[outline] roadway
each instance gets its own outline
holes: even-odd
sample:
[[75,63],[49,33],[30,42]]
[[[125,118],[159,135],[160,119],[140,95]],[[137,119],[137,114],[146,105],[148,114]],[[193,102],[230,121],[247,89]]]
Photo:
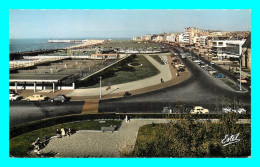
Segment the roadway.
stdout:
[[[201,68],[190,60],[188,59],[182,59],[184,63],[190,72],[190,78],[176,85],[147,93],[138,95],[133,95],[129,97],[120,98],[104,100],[101,100],[99,104],[99,112],[105,113],[107,112],[130,113],[160,113],[165,105],[174,107],[177,104],[182,104],[191,107],[197,105],[201,105],[205,108],[210,109],[210,113],[220,112],[215,109],[217,104],[222,104],[227,102],[223,97],[226,97],[232,100],[238,100],[240,104],[246,105],[250,111],[251,107],[251,92],[236,92],[228,87],[217,79],[211,76]],[[80,114],[84,103],[84,101],[73,101],[64,103],[38,102],[31,102],[18,101],[14,102],[10,102],[10,127],[25,123],[55,116],[59,116],[73,114]]]
[[25,123],[51,117],[67,115],[74,114],[80,114],[82,111],[82,106],[84,105],[84,101],[75,101],[60,103],[62,102],[47,102],[49,101],[41,102],[37,102],[17,101],[11,101],[10,104],[9,114],[9,118],[10,124],[9,122],[10,127],[16,126]]
[[[191,107],[197,105],[201,105],[206,108],[210,108],[210,111],[219,112],[215,110],[217,104],[225,104],[224,97],[228,98],[232,100],[238,100],[240,104],[246,105],[250,111],[251,107],[251,92],[236,92],[223,83],[218,79],[211,76],[208,73],[193,62],[187,58],[182,60],[190,72],[190,78],[176,85],[166,88],[143,94],[124,98],[116,99],[101,100],[99,104],[99,112],[114,112],[127,113],[132,112],[134,113],[141,112],[145,113],[150,112],[155,113],[161,112],[164,106],[174,106],[177,104],[182,104]],[[220,101],[219,99],[224,99]]]

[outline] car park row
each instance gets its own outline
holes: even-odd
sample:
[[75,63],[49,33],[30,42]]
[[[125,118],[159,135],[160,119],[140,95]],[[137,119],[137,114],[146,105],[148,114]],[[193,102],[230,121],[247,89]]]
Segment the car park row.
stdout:
[[65,102],[70,100],[70,98],[69,98],[64,95],[57,95],[57,96],[53,98],[49,98],[49,97],[38,94],[35,94],[31,96],[29,96],[23,99],[22,96],[16,95],[15,93],[11,93],[10,95],[9,93],[9,100],[12,101],[16,101],[20,100],[27,101],[44,101],[59,102]]
[[[194,108],[186,110],[189,112],[187,113],[194,114],[210,114],[209,109],[207,109],[201,106],[195,106]],[[233,113],[242,114],[246,114],[247,110],[244,108],[239,108],[235,109],[230,107],[224,107],[226,108],[222,108],[222,113]],[[168,106],[165,106],[161,112],[162,113],[175,114],[173,113],[177,114],[184,113],[182,112],[184,111],[180,112],[178,110]]]

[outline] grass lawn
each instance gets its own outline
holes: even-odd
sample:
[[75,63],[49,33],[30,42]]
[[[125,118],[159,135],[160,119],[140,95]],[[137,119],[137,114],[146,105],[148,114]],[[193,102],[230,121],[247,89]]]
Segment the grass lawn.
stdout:
[[131,41],[129,40],[119,40],[117,41],[112,41],[105,44],[102,44],[98,46],[102,48],[103,48],[107,47],[106,48],[112,47],[113,48],[117,47],[115,48],[122,48],[139,49],[152,47],[157,47],[157,48],[164,45],[156,43],[149,43],[139,42],[141,43]]
[[[149,60],[148,60],[142,55],[137,55],[137,57],[133,60],[136,62],[138,62],[142,64],[142,66],[135,67],[131,67],[135,69],[131,71],[121,70],[115,72],[115,76],[110,77],[102,80],[102,86],[106,86],[125,83],[133,81],[135,81],[150,77],[159,74],[159,70],[151,64]],[[94,88],[99,87],[99,83],[96,84],[91,86],[86,87],[89,88]]]
[[219,79],[234,90],[237,91],[239,91],[239,87],[228,79],[226,78],[221,78]]
[[163,65],[164,65],[164,63],[159,56],[160,55],[149,55],[159,63]]
[[30,147],[31,147],[31,143],[35,141],[38,137],[42,140],[45,134],[48,138],[56,135],[56,130],[59,129],[59,131],[62,127],[65,128],[70,128],[73,130],[100,130],[102,126],[118,125],[116,126],[119,127],[121,126],[122,121],[118,120],[105,120],[105,123],[99,123],[100,120],[93,120],[89,121],[75,122],[60,124],[53,126],[41,129],[36,130],[10,139],[9,144],[10,144],[9,149],[10,147],[10,155],[17,157],[28,157],[27,152]]
[[[233,124],[231,127],[230,124],[218,123],[189,123],[188,121],[184,121],[180,123],[162,124],[152,124],[143,126],[139,130],[137,139],[134,150],[132,154],[127,156],[134,157],[248,157],[251,153],[251,124]],[[224,147],[221,142],[224,138],[226,134],[232,134],[234,135],[239,133],[240,142],[235,143]]]

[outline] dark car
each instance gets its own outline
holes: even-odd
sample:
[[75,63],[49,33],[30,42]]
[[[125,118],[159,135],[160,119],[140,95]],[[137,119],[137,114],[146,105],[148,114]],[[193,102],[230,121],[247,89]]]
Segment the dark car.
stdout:
[[131,93],[127,91],[124,93],[124,97],[131,96]]
[[54,98],[49,100],[52,102],[56,101],[63,102],[71,100],[70,99],[64,95],[58,95]]

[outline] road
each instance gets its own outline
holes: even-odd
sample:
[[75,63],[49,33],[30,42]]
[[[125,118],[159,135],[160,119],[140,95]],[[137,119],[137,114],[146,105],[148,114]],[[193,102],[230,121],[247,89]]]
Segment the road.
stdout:
[[213,112],[216,107],[216,104],[220,103],[218,100],[225,96],[233,101],[234,97],[236,101],[239,100],[239,103],[246,105],[250,110],[251,98],[251,92],[236,92],[223,83],[218,79],[211,76],[201,68],[187,58],[182,60],[190,72],[190,78],[176,85],[170,87],[139,95],[117,99],[102,100],[99,104],[99,112],[119,112],[123,113],[132,112],[134,113],[139,112],[161,112],[164,106],[175,106],[175,104],[184,104],[190,106],[198,105],[202,105],[203,107],[211,109]]
[[[130,96],[130,97],[119,98],[115,99],[101,100],[99,104],[99,112],[138,113],[160,113],[165,105],[175,107],[175,104],[183,104],[191,107],[197,105],[201,105],[205,108],[209,109],[211,113],[220,112],[215,110],[216,104],[225,103],[225,99],[222,98],[225,96],[231,99],[239,100],[239,103],[247,106],[250,112],[251,106],[251,92],[236,92],[232,90],[220,81],[206,73],[204,70],[188,59],[182,59],[184,63],[190,72],[190,78],[176,85],[166,88],[143,94]],[[50,117],[72,114],[77,114],[81,113],[84,101],[74,101],[63,103],[37,102],[28,102],[19,101],[15,102],[10,102],[10,127],[28,122]],[[220,98],[223,102],[218,102]]]
[[84,105],[84,101],[77,101],[61,103],[62,102],[37,102],[17,101],[13,101],[15,102],[10,102],[9,116],[10,126],[11,127],[19,125],[25,123],[42,119],[57,116],[67,115],[74,114],[80,114],[82,111],[82,106]]

